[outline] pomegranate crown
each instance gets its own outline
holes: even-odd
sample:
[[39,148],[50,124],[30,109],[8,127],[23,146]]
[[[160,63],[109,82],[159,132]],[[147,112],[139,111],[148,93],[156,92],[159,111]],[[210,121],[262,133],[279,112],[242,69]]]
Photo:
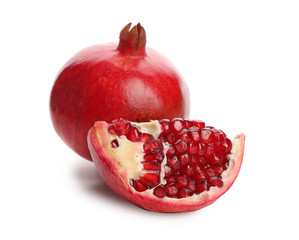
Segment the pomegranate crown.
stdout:
[[145,49],[146,41],[146,34],[144,29],[141,25],[140,23],[139,23],[132,28],[131,27],[132,23],[129,23],[121,30],[119,39],[119,43],[117,49],[117,50],[123,54],[131,56],[137,56],[141,57],[146,55]]

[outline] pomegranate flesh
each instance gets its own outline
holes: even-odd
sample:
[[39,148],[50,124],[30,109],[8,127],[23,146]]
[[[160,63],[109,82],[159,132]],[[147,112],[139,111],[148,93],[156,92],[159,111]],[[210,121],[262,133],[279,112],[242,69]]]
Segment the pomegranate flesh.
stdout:
[[121,30],[119,44],[105,44],[89,47],[79,52],[67,62],[58,75],[51,92],[50,101],[50,109],[51,117],[55,130],[68,146],[84,158],[91,160],[86,141],[87,134],[94,122],[99,120],[109,122],[120,117],[137,122],[143,122],[155,119],[181,117],[189,117],[189,94],[187,86],[174,66],[164,57],[159,53],[150,48],[146,48],[146,37],[144,28],[139,24],[130,29],[130,23]]
[[234,182],[239,172],[243,157],[245,138],[244,134],[238,135],[231,141],[223,131],[210,126],[205,126],[204,122],[197,120],[192,121],[175,118],[171,120],[165,119],[141,123],[131,122],[124,119],[113,120],[110,124],[104,121],[97,121],[88,133],[88,145],[94,162],[98,171],[107,184],[117,193],[126,199],[140,207],[148,210],[160,212],[184,212],[197,210],[211,204],[226,192]]

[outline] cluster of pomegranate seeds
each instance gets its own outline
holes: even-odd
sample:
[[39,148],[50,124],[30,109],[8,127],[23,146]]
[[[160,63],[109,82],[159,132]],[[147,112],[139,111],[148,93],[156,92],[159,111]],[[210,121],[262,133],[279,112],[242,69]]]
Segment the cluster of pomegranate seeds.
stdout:
[[[167,196],[171,198],[185,198],[208,190],[212,187],[222,187],[223,183],[221,175],[227,168],[229,164],[229,156],[232,146],[231,142],[222,131],[210,126],[205,126],[204,122],[197,120],[185,120],[178,118],[171,119],[173,120],[163,119],[159,121],[162,131],[157,140],[151,135],[146,133],[142,133],[132,124],[128,121],[123,119],[115,120],[109,125],[108,130],[111,133],[119,136],[124,135],[132,142],[144,142],[143,147],[144,152],[143,171],[143,175],[137,180],[130,179],[130,185],[140,192],[153,188],[153,194],[160,198]],[[113,140],[110,145],[115,148],[118,147],[118,142]],[[166,155],[167,162],[161,166]],[[161,174],[163,174],[163,182],[161,183]]]

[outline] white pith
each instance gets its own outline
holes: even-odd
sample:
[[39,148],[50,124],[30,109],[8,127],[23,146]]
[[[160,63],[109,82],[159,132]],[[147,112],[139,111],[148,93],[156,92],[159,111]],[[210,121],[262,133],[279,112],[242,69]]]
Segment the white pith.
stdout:
[[[143,166],[142,162],[144,161],[143,142],[132,142],[125,137],[124,135],[119,137],[118,136],[109,134],[110,137],[109,142],[113,141],[116,138],[120,146],[116,148],[109,147],[109,151],[112,157],[116,160],[119,167],[120,172],[123,172],[127,179],[125,180],[128,182],[132,179],[137,180],[144,175]],[[137,127],[140,132],[145,133],[151,134],[156,140],[162,131],[161,126],[158,121],[150,121],[152,122],[140,123],[131,122],[132,125]],[[235,164],[235,156],[240,148],[240,141],[237,139],[232,139],[232,148],[231,153],[229,156],[230,160],[228,169],[224,171],[221,175],[223,182],[225,182],[225,180],[229,175]],[[143,192],[139,192],[137,193],[144,194],[148,194],[152,195],[155,188],[162,184],[166,184],[165,173],[165,165],[167,164],[167,160],[166,153],[170,146],[169,143],[163,143],[165,157],[161,163],[160,176],[160,184],[152,189],[149,189]],[[207,194],[213,194],[213,192],[217,191],[217,187],[211,187],[209,191],[205,191],[200,194],[194,194],[187,198],[191,201],[197,201],[202,198],[205,198]],[[174,199],[178,201],[183,199]],[[133,187],[132,189],[137,192],[136,190]],[[166,196],[166,198],[173,199]]]
[[160,183],[162,184],[166,184],[167,183],[165,177],[165,165],[167,164],[167,160],[166,153],[170,147],[171,146],[167,143],[163,143],[164,151],[165,156],[162,162],[161,163],[160,179]]
[[[125,171],[127,176],[128,180],[132,179],[137,180],[144,174],[143,170],[143,166],[142,162],[144,161],[143,142],[132,142],[123,135],[119,137],[119,136],[110,134],[109,143],[116,139],[119,143],[119,147],[113,148],[110,144],[108,147],[112,157],[116,160],[119,166],[119,170],[122,172]],[[158,121],[156,119],[155,121],[140,123],[131,122],[132,126],[135,126],[140,132],[145,133],[151,134],[156,140],[162,131],[161,127]],[[167,162],[166,156],[161,164],[161,173],[164,172],[164,167]],[[164,151],[170,148],[164,144]],[[161,180],[165,181],[164,178],[161,177]]]
[[119,142],[119,147],[115,148],[111,148],[111,155],[118,163],[120,172],[124,172],[125,171],[129,179],[138,179],[140,176],[142,172],[143,167],[142,163],[144,154],[143,151],[143,144],[138,142],[132,142],[127,139],[126,136],[123,135],[119,137],[117,136],[112,136],[110,142],[115,139]]
[[134,122],[131,122],[132,125],[135,125],[140,132],[151,134],[156,140],[160,134],[161,134],[162,130],[158,120],[152,120],[154,121],[138,123]]

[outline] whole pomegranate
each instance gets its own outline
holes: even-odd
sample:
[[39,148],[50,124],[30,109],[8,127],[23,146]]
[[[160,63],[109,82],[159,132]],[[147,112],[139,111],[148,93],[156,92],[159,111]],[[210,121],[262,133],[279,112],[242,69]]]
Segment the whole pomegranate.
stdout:
[[146,36],[144,28],[139,24],[130,29],[132,24],[128,24],[121,30],[119,44],[105,44],[89,47],[79,52],[67,62],[58,75],[51,92],[50,101],[50,109],[51,117],[55,130],[68,146],[84,158],[91,160],[86,141],[88,131],[92,126],[94,122],[100,120],[110,122],[114,119],[122,117],[131,121],[142,122],[154,119],[181,117],[189,117],[189,92],[186,84],[172,64],[159,53],[146,47]]
[[124,119],[113,120],[112,123],[101,121],[96,122],[89,132],[88,137],[89,148],[96,167],[101,176],[114,191],[126,199],[140,207],[148,210],[160,212],[184,212],[197,210],[211,204],[224,194],[232,185],[238,175],[242,162],[244,152],[245,134],[239,134],[231,141],[224,132],[211,126],[205,126],[204,122],[197,120],[193,121],[175,118],[171,120],[165,119],[142,123],[130,122]]

